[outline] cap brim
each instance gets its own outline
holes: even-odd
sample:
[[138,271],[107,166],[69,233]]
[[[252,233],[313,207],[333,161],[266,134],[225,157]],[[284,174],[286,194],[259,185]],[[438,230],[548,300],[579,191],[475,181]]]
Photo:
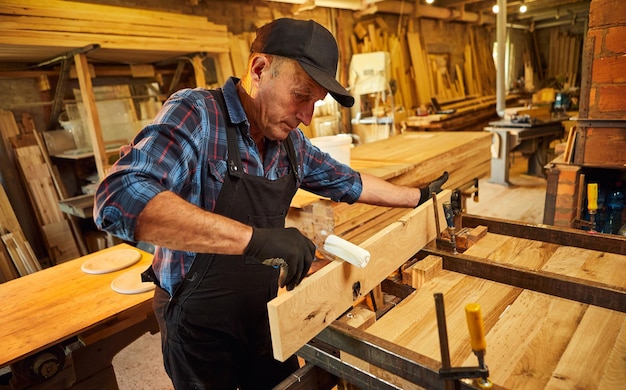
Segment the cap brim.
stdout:
[[302,61],[298,61],[307,74],[323,87],[328,90],[329,94],[340,104],[345,107],[352,107],[355,101],[348,91],[336,80],[336,78],[321,70]]

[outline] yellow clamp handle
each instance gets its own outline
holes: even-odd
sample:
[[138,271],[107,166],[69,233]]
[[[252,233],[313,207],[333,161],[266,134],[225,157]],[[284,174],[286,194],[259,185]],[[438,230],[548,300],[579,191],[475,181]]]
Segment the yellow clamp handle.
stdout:
[[594,211],[598,209],[597,201],[598,197],[598,184],[596,183],[588,183],[587,187],[588,209],[588,210],[592,210]]
[[477,303],[470,303],[465,306],[466,318],[471,340],[471,346],[473,351],[486,351],[486,344],[483,321],[482,318],[480,305]]

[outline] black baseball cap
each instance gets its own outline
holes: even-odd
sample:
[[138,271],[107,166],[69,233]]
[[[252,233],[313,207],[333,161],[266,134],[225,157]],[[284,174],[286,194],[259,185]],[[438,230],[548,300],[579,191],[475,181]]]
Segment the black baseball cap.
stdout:
[[338,48],[335,38],[326,28],[312,20],[305,21],[287,18],[279,18],[259,28],[256,37],[251,46],[251,51],[261,53],[277,55],[297,60],[308,75],[329,92],[332,97],[344,107],[351,107],[354,103],[354,99],[349,93],[336,79],[338,59]]

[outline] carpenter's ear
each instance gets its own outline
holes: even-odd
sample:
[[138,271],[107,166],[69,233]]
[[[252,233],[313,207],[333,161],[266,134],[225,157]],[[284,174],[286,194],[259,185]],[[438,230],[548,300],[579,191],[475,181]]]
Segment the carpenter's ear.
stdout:
[[260,80],[262,72],[267,69],[269,69],[270,61],[268,57],[261,54],[256,56],[252,59],[251,64],[250,73],[254,82]]

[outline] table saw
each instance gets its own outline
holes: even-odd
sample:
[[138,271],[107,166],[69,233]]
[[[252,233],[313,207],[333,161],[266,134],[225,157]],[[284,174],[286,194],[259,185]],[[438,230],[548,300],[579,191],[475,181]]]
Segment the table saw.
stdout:
[[[476,388],[470,381],[447,383],[439,376],[442,364],[433,294],[442,293],[446,302],[451,366],[461,368],[475,365],[466,324],[462,313],[464,304],[477,301],[482,307],[486,334],[486,361],[494,388],[527,389],[562,388],[610,389],[624,387],[626,376],[626,239],[618,236],[588,233],[583,231],[542,225],[531,225],[470,215],[461,215],[462,227],[486,226],[488,233],[464,252],[455,254],[447,248],[438,247],[434,239],[415,254],[411,268],[425,263],[429,273],[407,291],[400,278],[391,274],[382,284],[394,299],[389,307],[377,310],[375,322],[359,327],[348,325],[345,319],[353,310],[349,310],[338,319],[328,324],[311,340],[295,352],[308,362],[344,381],[363,389]],[[377,267],[377,260],[373,252],[369,266]],[[309,305],[321,307],[319,302],[311,300]],[[308,383],[303,376],[299,383]],[[281,388],[295,388],[286,384]]]
[[[131,294],[122,294],[112,290],[112,282],[129,269],[137,267],[145,270],[151,263],[152,255],[126,244],[121,244],[43,270],[29,275],[0,284],[1,317],[0,338],[3,346],[0,350],[0,368],[10,367],[10,381],[0,382],[0,389],[61,389],[71,387],[75,389],[117,389],[117,383],[111,362],[114,355],[146,332],[157,333],[158,327],[152,309],[153,291]],[[139,260],[129,268],[103,274],[88,274],[80,268],[91,259],[117,255],[121,251],[137,251]]]
[[544,165],[548,163],[548,151],[550,142],[563,136],[562,120],[563,119],[524,122],[520,121],[504,120],[489,122],[489,126],[485,127],[485,131],[491,132],[493,136],[490,182],[503,185],[510,186],[509,177],[509,171],[511,159],[510,153],[514,151],[522,152],[528,159],[527,174],[545,178]]

